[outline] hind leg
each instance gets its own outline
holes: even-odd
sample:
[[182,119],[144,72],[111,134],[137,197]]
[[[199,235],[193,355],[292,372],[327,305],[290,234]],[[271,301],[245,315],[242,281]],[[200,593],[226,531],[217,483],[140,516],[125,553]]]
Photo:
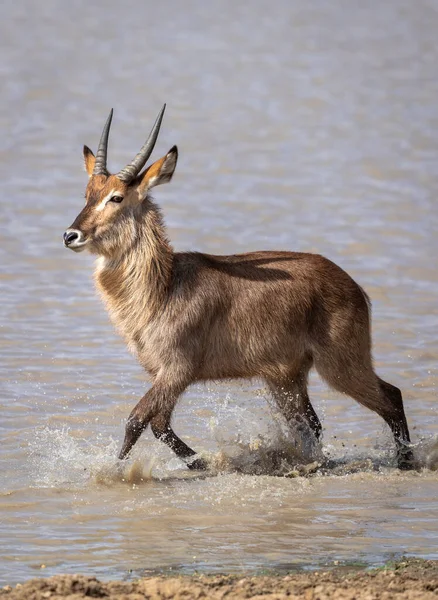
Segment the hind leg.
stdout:
[[412,467],[414,463],[413,454],[408,445],[410,442],[410,436],[407,421],[405,414],[404,409],[401,391],[396,387],[378,378],[380,390],[385,397],[387,405],[391,407],[391,410],[381,415],[390,427],[394,437],[399,457],[398,463],[401,469],[408,469]]
[[288,377],[279,379],[273,378],[265,378],[273,398],[277,406],[287,422],[296,422],[305,424],[313,433],[318,440],[321,438],[322,428],[320,421],[309,399],[307,389],[308,373],[312,365],[312,360],[308,359],[291,372]]
[[394,386],[381,380],[374,372],[371,362],[371,356],[366,353],[359,357],[356,352],[347,353],[341,357],[335,352],[326,352],[315,356],[315,366],[318,371],[331,387],[350,396],[362,405],[379,414],[391,428],[397,449],[399,468],[404,469],[413,468],[413,454],[409,447],[410,439],[408,427],[404,411],[402,398],[400,390]]

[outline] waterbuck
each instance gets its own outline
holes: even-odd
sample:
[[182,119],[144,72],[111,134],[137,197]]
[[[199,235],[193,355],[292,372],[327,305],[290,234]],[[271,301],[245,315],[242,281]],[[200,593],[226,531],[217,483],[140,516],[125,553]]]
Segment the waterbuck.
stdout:
[[308,373],[313,365],[331,387],[350,396],[382,417],[391,429],[396,443],[399,468],[409,468],[413,462],[409,433],[400,390],[378,377],[374,371],[371,357],[370,304],[366,294],[350,276],[331,261],[319,255],[281,251],[261,251],[235,255],[219,256],[195,252],[174,252],[168,240],[159,207],[152,200],[150,192],[153,187],[171,181],[177,162],[177,147],[173,146],[165,156],[143,169],[154,148],[165,109],[164,105],[146,142],[132,162],[114,176],[107,171],[107,150],[112,110],[104,127],[96,156],[84,145],[85,167],[89,177],[86,193],[86,204],[64,236],[64,246],[77,252],[86,250],[98,256],[95,281],[112,321],[151,378],[152,386],[133,409],[127,421],[124,441],[119,457],[124,460],[149,423],[154,435],[165,443],[192,469],[206,468],[205,462],[175,434],[171,426],[172,413],[179,397],[190,384],[200,381],[258,377],[266,382],[279,409],[288,422],[301,422],[319,438],[322,427],[307,394]]

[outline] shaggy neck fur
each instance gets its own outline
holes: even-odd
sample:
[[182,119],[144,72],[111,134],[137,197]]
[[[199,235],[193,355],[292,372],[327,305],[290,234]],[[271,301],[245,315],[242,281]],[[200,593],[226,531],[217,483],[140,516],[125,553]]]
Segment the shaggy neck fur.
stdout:
[[120,226],[118,237],[120,244],[115,252],[101,254],[95,274],[95,281],[109,312],[112,321],[124,336],[131,348],[135,349],[140,330],[161,310],[165,303],[168,295],[172,270],[173,252],[166,235],[164,224],[158,207],[147,200],[147,209],[137,213],[133,212]]

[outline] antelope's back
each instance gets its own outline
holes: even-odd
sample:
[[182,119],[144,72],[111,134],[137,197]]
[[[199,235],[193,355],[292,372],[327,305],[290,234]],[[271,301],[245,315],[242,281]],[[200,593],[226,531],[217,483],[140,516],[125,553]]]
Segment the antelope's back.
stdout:
[[191,327],[198,331],[199,352],[202,356],[201,379],[261,376],[262,369],[290,369],[291,361],[302,360],[303,355],[310,352],[320,330],[341,332],[345,336],[354,322],[360,321],[367,327],[369,316],[365,294],[349,275],[334,263],[319,255],[303,253],[263,251],[237,255],[219,256],[194,253],[180,253],[175,255],[174,293],[190,305]]

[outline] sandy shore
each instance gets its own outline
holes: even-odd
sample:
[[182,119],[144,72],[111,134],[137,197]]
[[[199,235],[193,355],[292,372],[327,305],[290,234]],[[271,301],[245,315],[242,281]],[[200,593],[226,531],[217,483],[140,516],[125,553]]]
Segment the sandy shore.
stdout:
[[78,600],[88,598],[105,598],[109,600],[157,600],[224,599],[291,600],[298,598],[313,600],[337,599],[342,600],[362,599],[366,600],[419,599],[425,600],[438,598],[438,561],[429,561],[418,559],[406,559],[375,570],[357,570],[341,568],[326,572],[316,572],[293,574],[247,576],[223,575],[206,575],[171,577],[150,577],[130,582],[117,581],[102,583],[95,578],[79,575],[61,575],[43,579],[34,579],[14,587],[6,586],[0,590],[0,596],[6,600],[24,600],[63,599]]

